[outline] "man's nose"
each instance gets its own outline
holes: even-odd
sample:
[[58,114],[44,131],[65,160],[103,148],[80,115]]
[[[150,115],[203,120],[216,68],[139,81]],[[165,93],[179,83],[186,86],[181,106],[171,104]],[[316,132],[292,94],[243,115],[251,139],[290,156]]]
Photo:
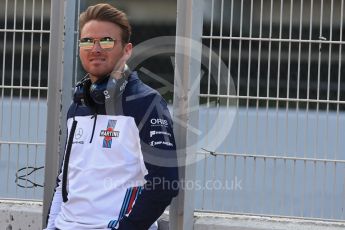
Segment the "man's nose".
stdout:
[[93,47],[91,51],[94,52],[101,52],[102,50],[101,46],[100,45],[99,41],[95,41]]

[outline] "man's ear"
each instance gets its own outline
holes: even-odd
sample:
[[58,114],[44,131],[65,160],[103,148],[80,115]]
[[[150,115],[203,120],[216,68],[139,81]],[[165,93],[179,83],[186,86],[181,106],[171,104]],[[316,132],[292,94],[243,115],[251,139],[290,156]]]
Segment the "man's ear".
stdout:
[[132,53],[132,43],[127,43],[124,48],[124,58],[126,62],[130,57]]

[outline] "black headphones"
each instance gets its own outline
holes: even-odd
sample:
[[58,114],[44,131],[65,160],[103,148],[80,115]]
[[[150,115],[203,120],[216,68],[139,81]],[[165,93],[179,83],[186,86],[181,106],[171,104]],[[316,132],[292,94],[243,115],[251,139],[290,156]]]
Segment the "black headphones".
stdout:
[[76,84],[74,94],[73,100],[75,104],[90,106],[101,105],[105,104],[107,99],[111,99],[115,100],[119,98],[122,94],[125,88],[128,81],[128,78],[131,73],[130,69],[126,65],[124,70],[120,79],[116,79],[110,75],[105,77],[100,80],[93,83],[91,81],[88,74]]

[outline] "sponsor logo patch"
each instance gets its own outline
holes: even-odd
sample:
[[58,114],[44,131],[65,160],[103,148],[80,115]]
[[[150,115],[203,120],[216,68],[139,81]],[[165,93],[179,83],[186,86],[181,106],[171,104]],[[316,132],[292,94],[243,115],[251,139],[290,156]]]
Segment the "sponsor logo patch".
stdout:
[[100,135],[102,137],[104,137],[103,142],[103,148],[111,148],[112,142],[112,138],[119,137],[119,131],[115,131],[114,129],[117,121],[115,120],[109,120],[108,122],[107,129],[105,130],[101,130]]
[[153,118],[150,120],[151,126],[163,126],[167,127],[168,125],[168,121],[164,119],[157,118]]
[[167,132],[163,131],[158,131],[152,130],[154,131],[150,131],[150,137],[153,137],[155,135],[165,135],[171,137],[171,134]]
[[152,146],[160,145],[173,146],[173,144],[169,142],[163,141],[151,141],[150,144]]
[[74,142],[73,140],[72,144],[84,144],[84,141],[83,140],[79,140],[82,138],[83,134],[83,129],[81,128],[77,128],[74,135]]
[[73,142],[71,143],[73,144],[84,144],[84,141],[75,141]]
[[75,133],[74,136],[75,139],[78,140],[83,136],[83,129],[82,128],[78,128]]

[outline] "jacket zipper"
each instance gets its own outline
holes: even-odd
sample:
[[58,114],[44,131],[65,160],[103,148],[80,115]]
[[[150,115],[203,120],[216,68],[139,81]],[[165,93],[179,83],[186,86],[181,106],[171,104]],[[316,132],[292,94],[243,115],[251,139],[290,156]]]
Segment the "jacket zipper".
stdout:
[[92,133],[89,143],[92,143],[93,138],[94,134],[95,128],[97,117],[97,113],[96,113],[90,118],[93,119],[94,117],[94,121]]

